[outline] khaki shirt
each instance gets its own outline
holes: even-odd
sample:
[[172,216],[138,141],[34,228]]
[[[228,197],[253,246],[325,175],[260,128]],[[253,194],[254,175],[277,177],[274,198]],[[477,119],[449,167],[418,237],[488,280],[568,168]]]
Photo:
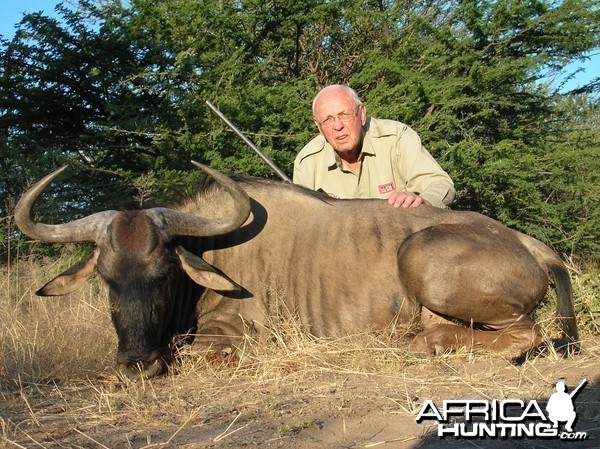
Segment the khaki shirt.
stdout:
[[363,129],[364,136],[362,149],[359,157],[360,167],[358,175],[346,167],[338,155],[322,135],[317,136],[306,145],[296,157],[294,164],[293,182],[314,190],[322,189],[333,196],[344,199],[351,198],[387,198],[395,191],[408,191],[417,193],[436,207],[445,207],[451,203],[456,195],[452,180],[422,145],[419,135],[405,124],[395,121],[369,118]]

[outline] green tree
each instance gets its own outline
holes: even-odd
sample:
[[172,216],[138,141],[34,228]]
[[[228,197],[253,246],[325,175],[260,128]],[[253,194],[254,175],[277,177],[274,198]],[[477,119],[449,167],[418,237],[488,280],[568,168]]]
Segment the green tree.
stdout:
[[219,0],[142,0],[93,2],[81,0],[76,10],[61,8],[62,23],[37,14],[25,16],[15,40],[2,42],[0,73],[0,125],[3,132],[1,170],[9,174],[0,189],[4,199],[17,194],[26,180],[40,177],[32,162],[39,162],[41,172],[70,160],[105,172],[91,178],[87,172],[73,179],[70,205],[83,213],[100,205],[118,204],[125,197],[156,201],[198,181],[188,163],[193,158],[225,171],[275,177],[266,166],[206,107],[204,100],[210,100],[289,175],[295,154],[315,133],[309,104],[318,89],[330,83],[348,83],[359,91],[372,115],[401,120],[419,131],[427,147],[454,177],[459,193],[458,208],[478,210],[567,251],[597,251],[598,195],[597,169],[598,152],[596,83],[567,96],[547,80],[560,73],[564,65],[598,48],[599,9],[589,0],[546,1],[540,0],[436,0],[424,2],[389,0]]
[[[565,120],[564,109],[573,100],[545,81],[550,72],[598,45],[598,11],[591,3],[576,1],[559,3],[505,0],[498,2],[436,2],[425,5],[401,5],[394,3],[387,12],[391,39],[390,46],[369,49],[363,68],[352,77],[351,83],[366,98],[373,114],[403,120],[417,129],[428,147],[454,177],[459,194],[456,207],[480,211],[565,250],[577,247],[597,248],[599,242],[588,233],[597,221],[587,203],[598,198],[594,172],[581,168],[598,166],[598,145],[592,139],[581,137],[592,135],[593,121],[588,119],[585,126],[577,126],[575,114]],[[573,195],[575,185],[592,193],[588,200],[580,201]],[[591,107],[578,109],[579,120],[590,115]],[[574,147],[567,142],[576,136],[585,147]],[[587,239],[581,238],[580,231],[587,235]]]

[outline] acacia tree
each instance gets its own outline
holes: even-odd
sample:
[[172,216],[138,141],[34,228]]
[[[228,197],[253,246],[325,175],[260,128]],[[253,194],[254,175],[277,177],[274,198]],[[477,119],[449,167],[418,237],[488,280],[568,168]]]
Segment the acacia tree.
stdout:
[[[87,17],[100,12],[89,5],[91,9],[76,12],[60,6],[62,22],[39,14],[30,14],[24,17],[12,42],[3,42],[0,78],[0,126],[3,131],[1,169],[4,174],[2,190],[4,196],[19,193],[28,179],[36,178],[51,167],[68,162],[76,162],[108,171],[117,169],[123,172],[146,167],[161,168],[154,163],[159,159],[171,159],[174,152],[160,151],[159,145],[152,145],[157,138],[152,125],[158,123],[171,128],[176,121],[172,113],[172,106],[161,96],[147,89],[139,79],[140,72],[159,62],[151,51],[135,49],[118,29],[102,26],[95,30],[88,25]],[[106,190],[96,188],[89,202],[95,203]],[[103,194],[103,201],[117,200],[116,190],[111,197]],[[89,174],[81,178],[86,185]]]

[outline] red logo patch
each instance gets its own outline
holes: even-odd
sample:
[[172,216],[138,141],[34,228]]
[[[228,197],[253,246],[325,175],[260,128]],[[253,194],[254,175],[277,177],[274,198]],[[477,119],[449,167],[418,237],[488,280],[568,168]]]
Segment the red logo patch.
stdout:
[[378,186],[379,192],[380,194],[384,194],[392,192],[395,190],[395,186],[393,182],[392,182]]

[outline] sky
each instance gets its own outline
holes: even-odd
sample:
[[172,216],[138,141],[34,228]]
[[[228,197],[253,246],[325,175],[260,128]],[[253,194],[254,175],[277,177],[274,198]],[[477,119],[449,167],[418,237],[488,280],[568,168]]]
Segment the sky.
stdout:
[[[13,37],[15,30],[15,26],[21,19],[24,13],[29,13],[41,11],[50,16],[56,15],[54,9],[56,5],[60,3],[60,0],[2,0],[2,4],[0,7],[0,34],[9,39]],[[568,66],[566,71],[569,73],[579,68],[584,69],[562,89],[569,90],[582,86],[596,77],[600,76],[600,49],[587,61],[578,61]]]

